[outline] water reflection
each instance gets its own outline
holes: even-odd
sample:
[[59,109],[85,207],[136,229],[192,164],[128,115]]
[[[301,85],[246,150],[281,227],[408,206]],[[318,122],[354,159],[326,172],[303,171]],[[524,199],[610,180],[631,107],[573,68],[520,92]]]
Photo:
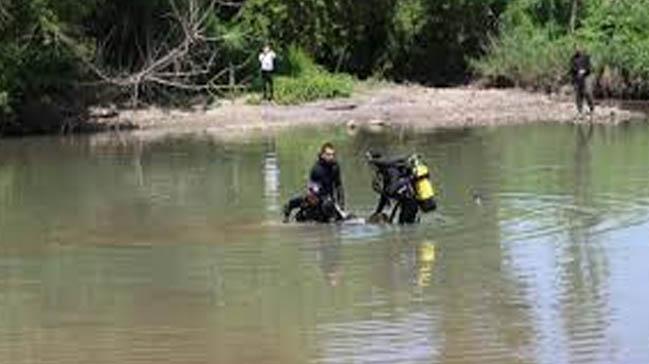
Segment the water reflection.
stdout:
[[329,286],[334,287],[339,286],[343,280],[344,274],[344,268],[341,262],[341,252],[342,244],[339,238],[333,238],[332,240],[322,241],[323,240],[317,242],[317,256],[316,258],[322,271],[323,279]]
[[436,256],[436,247],[434,242],[428,241],[424,241],[418,246],[417,251],[417,273],[416,282],[419,287],[426,287],[430,286],[433,275],[433,267],[435,262]]
[[266,203],[266,209],[271,212],[278,212],[280,209],[279,193],[280,195],[280,172],[277,155],[274,146],[272,142],[268,152],[265,153],[264,158],[263,170],[264,178],[264,196]]
[[[336,363],[359,362],[427,362],[438,357],[441,342],[437,330],[438,317],[427,303],[417,298],[416,287],[418,274],[427,270],[418,263],[429,264],[432,258],[429,250],[419,257],[416,243],[406,241],[398,238],[394,231],[384,231],[389,237],[388,244],[380,243],[376,245],[355,243],[350,245],[340,241],[323,242],[318,244],[318,256],[325,283],[332,289],[333,307],[322,310],[322,317],[316,328],[317,347],[316,362]],[[366,284],[369,277],[371,284]]]
[[592,208],[595,204],[591,186],[592,166],[592,157],[590,147],[594,129],[593,125],[577,125],[573,168],[574,174],[571,179],[573,185],[572,192],[573,204],[579,208],[566,212],[568,224],[566,244],[561,245],[557,253],[560,258],[558,275],[564,283],[560,289],[561,305],[560,309],[569,343],[568,362],[606,362],[611,349],[608,345],[607,328],[611,321],[601,319],[612,315],[606,298],[608,294],[608,262],[606,256],[602,254],[601,242],[598,236],[593,234],[592,229],[598,222],[598,218],[591,216],[584,217],[580,210]]

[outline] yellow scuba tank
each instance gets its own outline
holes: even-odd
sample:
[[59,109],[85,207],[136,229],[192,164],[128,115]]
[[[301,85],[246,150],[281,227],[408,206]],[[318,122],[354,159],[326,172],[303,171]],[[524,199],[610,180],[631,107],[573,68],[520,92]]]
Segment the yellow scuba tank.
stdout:
[[415,198],[419,203],[420,207],[425,213],[433,210],[437,207],[434,199],[435,195],[435,191],[429,177],[430,177],[429,168],[419,160],[419,157],[414,159],[412,174],[413,173],[414,180]]
[[421,201],[432,198],[436,195],[435,194],[433,187],[429,179],[429,172],[428,167],[420,163],[414,167],[413,174],[415,178],[415,183],[416,199]]

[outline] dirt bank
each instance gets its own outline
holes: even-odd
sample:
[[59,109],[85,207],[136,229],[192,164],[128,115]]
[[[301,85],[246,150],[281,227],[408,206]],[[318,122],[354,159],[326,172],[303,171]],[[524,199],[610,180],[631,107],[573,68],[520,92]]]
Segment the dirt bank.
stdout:
[[553,96],[514,89],[432,88],[417,86],[383,85],[379,86],[361,86],[352,98],[329,100],[293,106],[284,106],[271,104],[247,105],[244,100],[224,101],[219,105],[207,109],[195,108],[191,110],[163,110],[154,108],[120,112],[116,118],[103,119],[107,123],[131,123],[143,133],[237,133],[303,125],[341,124],[362,127],[366,125],[384,124],[396,126],[403,125],[418,128],[455,127],[482,125],[503,125],[546,121],[564,123],[573,122],[616,123],[635,118],[646,118],[644,114],[621,109],[615,103],[599,104],[593,116],[579,117],[569,96]]

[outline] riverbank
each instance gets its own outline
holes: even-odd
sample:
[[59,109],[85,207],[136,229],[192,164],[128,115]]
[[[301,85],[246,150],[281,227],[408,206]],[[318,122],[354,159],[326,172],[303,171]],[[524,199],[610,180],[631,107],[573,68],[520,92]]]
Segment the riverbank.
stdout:
[[349,127],[402,126],[417,128],[458,127],[487,125],[491,126],[540,122],[574,123],[587,122],[613,124],[632,119],[641,119],[647,117],[644,113],[622,109],[615,101],[600,102],[592,116],[579,116],[569,95],[549,95],[529,92],[518,89],[481,89],[472,87],[450,88],[429,88],[420,86],[383,84],[379,86],[361,86],[351,98],[326,100],[299,105],[282,106],[269,103],[258,105],[248,105],[243,98],[221,101],[219,105],[207,108],[165,110],[157,108],[121,111],[113,117],[100,119],[99,123],[110,125],[130,124],[141,133],[153,134],[184,133],[244,133],[250,131],[261,131],[305,125],[345,125]]

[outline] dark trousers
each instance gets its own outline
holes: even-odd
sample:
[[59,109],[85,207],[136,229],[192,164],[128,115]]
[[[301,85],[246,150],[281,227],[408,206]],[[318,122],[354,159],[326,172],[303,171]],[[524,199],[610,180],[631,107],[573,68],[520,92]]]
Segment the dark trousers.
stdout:
[[269,71],[263,70],[261,72],[262,77],[263,97],[264,99],[271,100],[273,99],[273,71]]
[[595,111],[594,110],[593,91],[593,84],[594,80],[592,76],[591,75],[584,77],[576,77],[574,81],[575,95],[575,100],[577,108],[579,113],[581,113],[583,109],[583,103],[585,99],[591,112]]
[[399,206],[400,210],[399,217],[399,221],[398,219],[399,224],[412,224],[417,222],[418,209],[419,209],[417,201],[413,199],[404,199],[399,202]]
[[[390,213],[390,216],[385,217],[388,223],[392,223],[397,212],[399,213],[398,220],[398,224],[413,224],[417,222],[419,210],[419,203],[413,198],[402,198],[397,200]],[[389,198],[384,195],[380,197],[379,205],[370,219],[378,218],[377,215],[381,215],[384,207],[389,204]]]

